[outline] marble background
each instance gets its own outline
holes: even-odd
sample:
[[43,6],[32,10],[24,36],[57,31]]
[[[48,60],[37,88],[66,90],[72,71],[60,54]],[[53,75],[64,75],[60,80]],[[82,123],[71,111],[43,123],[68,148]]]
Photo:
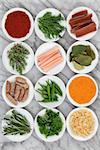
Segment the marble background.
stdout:
[[[39,11],[48,7],[53,7],[58,9],[67,17],[68,13],[74,8],[78,6],[87,6],[93,9],[96,13],[100,21],[100,0],[0,0],[0,124],[1,126],[1,121],[4,114],[10,109],[8,105],[6,104],[2,98],[1,92],[2,86],[4,82],[11,74],[7,72],[2,63],[2,53],[4,49],[10,42],[5,36],[2,31],[1,26],[1,20],[5,12],[11,8],[16,7],[22,7],[28,10],[32,15],[34,19]],[[96,136],[89,141],[85,142],[79,142],[71,138],[67,131],[66,131],[64,135],[59,141],[52,143],[46,143],[42,141],[36,136],[35,132],[33,132],[32,136],[27,140],[23,142],[19,143],[15,143],[8,141],[2,134],[0,129],[0,150],[68,150],[99,150],[100,148],[100,125],[97,133]],[[43,108],[33,99],[33,101],[25,108],[33,115],[33,119],[37,113]],[[34,33],[32,35],[26,42],[34,49],[34,53],[39,46],[39,45],[43,43]],[[66,117],[69,112],[75,107],[69,103],[67,97],[65,100],[58,108],[65,116]],[[25,75],[30,78],[33,84],[34,86],[36,82],[42,75],[36,68],[35,65],[30,72]],[[66,52],[68,48],[74,41],[68,34],[67,31],[62,39],[61,39],[57,42],[62,45],[65,49]],[[66,84],[69,78],[75,74],[69,69],[67,65],[66,66],[62,72],[56,76],[60,77]],[[94,104],[89,107],[93,110],[94,110],[98,117],[99,121],[100,121],[100,101],[99,96],[100,98],[100,92],[99,95],[97,99]],[[90,74],[90,75],[94,77],[99,85],[100,81],[100,61],[97,66]],[[100,26],[99,29],[95,37],[94,37],[90,40],[97,48],[99,52],[100,50]]]

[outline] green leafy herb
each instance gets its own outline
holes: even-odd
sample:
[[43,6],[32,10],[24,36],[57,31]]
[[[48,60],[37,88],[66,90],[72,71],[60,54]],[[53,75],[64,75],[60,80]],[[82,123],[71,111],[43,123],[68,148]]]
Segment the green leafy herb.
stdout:
[[28,121],[25,116],[22,115],[15,110],[13,110],[11,115],[6,115],[4,119],[5,120],[7,125],[3,128],[3,131],[4,135],[17,135],[15,134],[23,135],[29,133],[31,130],[30,125]]
[[55,112],[51,110],[48,110],[48,108],[43,116],[38,116],[37,118],[37,122],[39,126],[40,133],[45,135],[46,139],[48,136],[59,135],[59,133],[62,129],[63,125],[63,123],[59,115],[59,112]]
[[38,25],[40,30],[44,33],[45,37],[50,39],[59,37],[61,33],[64,29],[64,25],[63,27],[60,22],[65,19],[60,15],[62,14],[60,14],[57,16],[52,15],[52,13],[50,12],[48,12],[46,13],[41,17],[38,19]]
[[90,56],[79,54],[78,56],[74,58],[74,62],[75,61],[81,65],[83,66],[87,66],[91,65],[92,59]]
[[93,49],[92,51],[90,46],[87,46],[86,52],[88,55],[89,57],[90,55],[93,61],[95,58],[95,52],[94,54]]
[[57,85],[59,84],[57,84],[53,81],[48,80],[48,82],[47,80],[45,85],[43,85],[39,83],[40,87],[40,89],[39,87],[37,91],[41,96],[43,99],[39,102],[53,102],[58,101],[58,96],[62,96],[63,94],[61,88]]
[[[70,61],[75,63],[73,63],[74,65],[74,67],[78,68],[79,67],[78,71],[79,70],[84,68],[79,66],[87,66],[91,65],[92,61],[95,59],[95,54],[89,45],[77,45],[72,47],[72,52],[70,54]],[[80,65],[77,65],[78,64]]]
[[18,73],[22,74],[23,70],[25,70],[25,68],[27,64],[26,60],[28,57],[29,53],[28,49],[27,49],[20,44],[18,44],[14,45],[8,52],[8,54],[9,62],[10,64],[13,69],[14,71],[15,69]]

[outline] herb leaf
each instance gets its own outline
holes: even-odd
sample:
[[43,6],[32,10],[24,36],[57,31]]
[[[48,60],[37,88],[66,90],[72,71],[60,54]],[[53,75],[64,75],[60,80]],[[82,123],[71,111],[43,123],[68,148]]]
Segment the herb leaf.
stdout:
[[13,110],[11,115],[6,115],[4,119],[5,120],[7,124],[3,129],[3,134],[6,135],[14,135],[18,134],[23,135],[30,132],[31,130],[30,125],[28,121],[25,116],[22,115],[15,110]]
[[24,71],[27,64],[26,60],[28,57],[29,53],[28,49],[27,49],[20,44],[18,44],[14,45],[8,52],[8,54],[9,62],[10,64],[13,69],[14,70],[15,70],[20,74],[24,73],[23,72],[23,69]]
[[43,16],[38,19],[38,23],[39,29],[43,32],[45,37],[49,39],[55,38],[59,37],[61,33],[64,29],[64,25],[63,27],[60,22],[65,19],[60,15],[62,14],[60,14],[57,16],[53,16],[51,12],[48,12],[43,15]]
[[73,59],[78,63],[83,66],[87,66],[91,65],[92,59],[90,56],[87,56],[79,54],[78,56]]
[[51,110],[46,109],[46,111],[44,115],[42,116],[38,116],[37,118],[37,122],[39,126],[39,129],[42,135],[43,133],[47,139],[48,136],[58,135],[61,130],[62,130],[63,124],[63,123],[59,115],[59,112],[55,112]]
[[70,62],[75,62],[73,64],[75,68],[80,68],[78,69],[76,70],[84,69],[84,68],[80,66],[87,66],[91,65],[92,62],[95,58],[95,53],[94,52],[89,45],[77,45],[72,47],[72,52],[70,54]]

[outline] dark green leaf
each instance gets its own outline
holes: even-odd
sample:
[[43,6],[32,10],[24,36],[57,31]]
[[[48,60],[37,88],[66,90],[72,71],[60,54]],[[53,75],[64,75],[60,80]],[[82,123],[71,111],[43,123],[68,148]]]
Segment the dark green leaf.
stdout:
[[81,65],[83,66],[87,66],[91,65],[92,59],[90,56],[83,55],[79,54],[78,56],[74,58],[74,62],[75,61]]

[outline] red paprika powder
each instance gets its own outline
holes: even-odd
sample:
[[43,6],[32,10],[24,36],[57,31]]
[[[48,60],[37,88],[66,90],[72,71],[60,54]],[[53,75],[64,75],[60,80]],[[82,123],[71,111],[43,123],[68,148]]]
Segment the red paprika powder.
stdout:
[[15,11],[7,15],[7,17],[5,23],[5,28],[7,32],[11,37],[16,38],[21,38],[26,36],[29,32],[31,25],[31,23],[29,17],[25,12],[21,11]]

